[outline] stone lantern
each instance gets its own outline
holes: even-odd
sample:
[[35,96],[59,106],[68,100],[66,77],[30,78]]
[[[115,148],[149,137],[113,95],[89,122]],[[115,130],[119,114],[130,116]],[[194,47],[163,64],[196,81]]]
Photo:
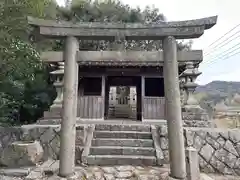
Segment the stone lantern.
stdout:
[[40,120],[39,123],[51,121],[49,120],[56,120],[56,119],[60,120],[61,118],[62,107],[63,97],[63,85],[64,67],[64,62],[59,62],[58,65],[58,69],[50,73],[54,81],[53,85],[55,86],[57,94],[56,98],[51,106],[49,110],[44,112],[44,116],[43,119]]
[[206,111],[200,107],[199,102],[195,99],[194,94],[194,92],[197,86],[199,86],[195,82],[197,78],[197,77],[202,73],[198,71],[198,66],[194,66],[193,62],[187,62],[186,66],[186,70],[181,74],[181,78],[182,78],[184,83],[182,85],[183,90],[185,94],[182,111],[182,114],[185,126],[198,127],[207,127],[210,125],[209,122],[209,117]]
[[60,62],[59,61],[58,66],[59,69],[54,71],[50,73],[53,77],[55,81],[53,85],[55,86],[57,94],[56,99],[54,101],[52,106],[50,107],[62,107],[63,95],[63,83],[64,67],[64,62]]
[[195,90],[198,85],[195,82],[198,76],[201,75],[201,72],[199,72],[197,67],[194,67],[194,66],[193,62],[187,62],[186,67],[186,69],[181,76],[185,78],[184,89],[186,93],[186,98],[184,104],[185,108],[186,106],[190,106],[191,108],[195,107],[196,108],[200,108],[198,101],[195,99],[194,94],[193,94]]
[[182,73],[179,78],[180,93],[181,106],[184,106],[187,95],[184,87],[185,83],[185,78],[186,77],[182,76]]

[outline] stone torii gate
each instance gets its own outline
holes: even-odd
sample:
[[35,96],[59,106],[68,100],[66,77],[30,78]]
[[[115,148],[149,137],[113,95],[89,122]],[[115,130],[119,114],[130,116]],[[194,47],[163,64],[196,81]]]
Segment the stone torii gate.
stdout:
[[209,29],[216,24],[217,18],[217,16],[194,20],[171,22],[165,22],[161,24],[128,24],[96,23],[88,23],[90,22],[76,24],[69,22],[60,21],[60,22],[48,20],[37,19],[29,17],[27,22],[35,28],[34,32],[38,36],[43,36],[51,38],[65,38],[65,49],[63,54],[63,58],[65,62],[64,78],[63,109],[61,125],[61,139],[59,175],[63,177],[67,177],[74,174],[75,162],[75,142],[76,128],[77,106],[78,70],[77,56],[79,49],[79,43],[78,39],[105,40],[114,40],[118,37],[125,37],[126,40],[163,40],[163,53],[164,83],[166,102],[166,118],[168,127],[170,167],[171,171],[170,177],[177,179],[185,179],[186,175],[185,156],[183,133],[181,110],[178,69],[177,52],[177,46],[176,39],[184,39],[197,38],[201,36],[205,30]]

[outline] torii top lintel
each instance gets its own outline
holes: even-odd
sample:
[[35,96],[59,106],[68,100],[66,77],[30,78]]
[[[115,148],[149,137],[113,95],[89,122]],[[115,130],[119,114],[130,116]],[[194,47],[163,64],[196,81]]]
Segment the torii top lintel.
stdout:
[[177,39],[181,39],[198,38],[203,34],[205,30],[209,29],[215,25],[217,21],[217,16],[208,17],[200,19],[181,21],[163,22],[159,24],[143,24],[129,23],[125,24],[121,23],[108,23],[90,22],[74,23],[65,21],[61,21],[47,20],[30,17],[28,17],[28,24],[38,28],[38,32],[40,35],[54,37],[60,37],[73,36],[78,37],[82,39],[103,40],[113,40],[117,37],[123,37],[127,40],[160,40],[164,37],[169,36],[173,36]]

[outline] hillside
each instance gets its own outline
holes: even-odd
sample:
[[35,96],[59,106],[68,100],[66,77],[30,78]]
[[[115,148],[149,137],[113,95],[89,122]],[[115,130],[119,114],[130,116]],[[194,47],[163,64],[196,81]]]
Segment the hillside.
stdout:
[[240,82],[234,82],[218,81],[214,81],[205,85],[199,86],[198,86],[195,92],[195,96],[198,101],[199,101],[202,108],[206,109],[210,116],[212,113],[213,107],[220,101],[232,96],[236,93],[240,93]]
[[210,83],[197,87],[196,92],[199,93],[206,93],[212,95],[221,94],[219,95],[224,96],[226,97],[230,95],[234,94],[238,92],[240,92],[240,82],[236,82],[218,81],[214,81]]

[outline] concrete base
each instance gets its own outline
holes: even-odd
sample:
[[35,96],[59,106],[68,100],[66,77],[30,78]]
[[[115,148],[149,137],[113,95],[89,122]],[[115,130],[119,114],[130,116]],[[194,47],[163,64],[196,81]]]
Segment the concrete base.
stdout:
[[62,111],[62,106],[54,106],[50,107],[49,111],[45,111],[43,117],[37,121],[37,122],[41,124],[41,121],[45,121],[51,119],[55,120],[57,119],[61,119]]
[[52,119],[41,119],[36,122],[36,124],[43,125],[60,125],[61,123],[61,117],[57,118],[53,119],[55,118]]
[[74,172],[74,175],[64,178],[57,175],[52,176],[47,178],[49,180],[66,180],[64,179],[69,180],[73,180],[84,179],[84,174],[81,172]]

